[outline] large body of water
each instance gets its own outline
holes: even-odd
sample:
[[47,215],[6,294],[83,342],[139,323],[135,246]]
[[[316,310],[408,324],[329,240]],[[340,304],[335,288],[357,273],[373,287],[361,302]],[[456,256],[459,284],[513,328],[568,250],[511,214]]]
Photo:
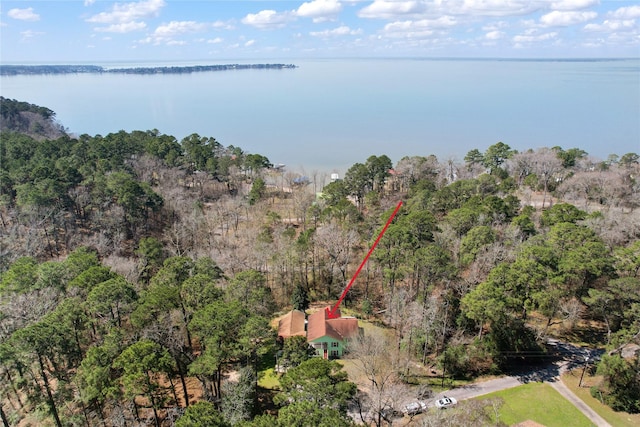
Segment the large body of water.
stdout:
[[[192,133],[214,137],[225,146],[236,145],[250,152],[264,154],[274,163],[283,163],[293,170],[344,171],[355,162],[363,162],[371,155],[387,154],[395,163],[404,156],[434,154],[441,160],[453,159],[461,161],[469,150],[476,148],[482,151],[499,140],[518,150],[542,147],[581,148],[597,158],[605,159],[610,154],[640,153],[640,59],[565,61],[531,60],[368,59],[241,61],[260,63],[294,63],[300,68],[280,70],[250,70],[161,75],[90,74],[1,77],[0,88],[2,96],[45,106],[56,112],[58,121],[75,134],[105,135],[110,132],[155,129],[180,139]],[[163,65],[167,64],[95,64],[104,66]],[[232,60],[205,63],[236,63]]]

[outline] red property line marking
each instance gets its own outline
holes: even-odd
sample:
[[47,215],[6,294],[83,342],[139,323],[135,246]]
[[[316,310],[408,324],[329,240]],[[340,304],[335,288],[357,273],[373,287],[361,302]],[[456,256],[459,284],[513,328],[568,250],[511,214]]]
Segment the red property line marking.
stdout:
[[394,218],[401,207],[403,203],[400,201],[391,215],[387,221],[384,227],[378,236],[376,240],[370,249],[354,275],[336,303],[330,311],[328,307],[326,309],[327,317],[330,319],[339,318],[339,315],[337,314],[338,308],[361,271],[368,259],[379,242]]

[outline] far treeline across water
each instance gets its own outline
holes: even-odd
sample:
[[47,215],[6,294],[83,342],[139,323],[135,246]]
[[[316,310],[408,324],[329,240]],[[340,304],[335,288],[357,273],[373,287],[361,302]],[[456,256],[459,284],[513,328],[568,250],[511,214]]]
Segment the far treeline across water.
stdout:
[[[220,144],[215,138],[192,134],[180,140],[156,130],[73,136],[55,121],[54,110],[2,97],[0,122],[0,416],[4,425],[107,426],[133,425],[178,426],[324,426],[383,425],[409,402],[428,400],[437,392],[484,377],[547,368],[557,355],[547,341],[552,338],[599,350],[602,356],[579,366],[593,396],[616,411],[640,413],[640,154],[611,154],[606,160],[596,159],[580,148],[546,147],[516,152],[504,141],[469,151],[459,163],[430,156],[409,156],[393,161],[385,154],[371,155],[352,165],[341,180],[331,180],[323,172],[297,173],[272,164],[267,156]],[[345,365],[311,355],[306,336],[277,337],[277,319],[296,308],[309,314],[335,303],[400,200],[403,204],[342,303],[342,315],[355,317],[365,333],[345,343]],[[415,425],[500,425],[500,400],[463,401],[448,411],[429,410],[414,417]]]
[[294,69],[297,65],[289,64],[220,64],[218,65],[169,66],[139,67],[115,68],[107,68],[95,65],[0,65],[0,75],[6,76],[23,75],[64,74],[95,73],[136,74],[175,74],[218,71],[257,69],[273,70],[286,69]]

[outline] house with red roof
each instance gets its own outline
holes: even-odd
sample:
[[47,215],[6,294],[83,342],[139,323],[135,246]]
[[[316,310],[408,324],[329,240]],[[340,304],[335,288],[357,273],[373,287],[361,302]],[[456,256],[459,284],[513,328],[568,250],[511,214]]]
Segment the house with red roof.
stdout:
[[317,355],[326,359],[333,358],[341,358],[344,354],[345,348],[349,340],[360,334],[362,330],[358,325],[358,320],[354,317],[350,317],[328,318],[328,310],[323,309],[309,315],[307,326],[307,341],[316,351]]
[[358,320],[354,317],[349,317],[329,318],[327,309],[322,309],[309,315],[307,320],[304,312],[297,310],[292,310],[281,318],[278,323],[278,339],[285,339],[294,336],[306,336],[308,344],[315,349],[317,355],[326,359],[333,358],[339,358],[344,355],[346,346],[349,340],[362,333],[362,329],[358,325]]
[[306,336],[306,317],[305,313],[299,310],[292,310],[279,320],[278,329],[278,337],[283,339],[292,337],[293,336]]

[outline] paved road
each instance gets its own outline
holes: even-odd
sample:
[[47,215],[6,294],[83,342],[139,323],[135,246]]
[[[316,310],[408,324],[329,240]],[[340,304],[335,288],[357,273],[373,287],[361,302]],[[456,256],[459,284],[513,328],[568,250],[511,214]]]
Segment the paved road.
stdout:
[[600,351],[576,347],[568,343],[552,340],[548,343],[554,348],[560,359],[543,368],[523,373],[519,375],[509,376],[487,381],[472,384],[440,393],[436,396],[436,400],[445,395],[459,400],[463,400],[514,387],[530,382],[547,382],[587,417],[596,427],[611,427],[611,425],[588,406],[561,382],[560,375],[567,371],[584,365],[586,359],[593,360],[600,355]]
[[578,409],[586,416],[588,417],[595,426],[600,427],[611,427],[611,425],[593,410],[579,398],[569,389],[560,381],[556,381],[550,383],[552,387],[556,390],[574,405]]

